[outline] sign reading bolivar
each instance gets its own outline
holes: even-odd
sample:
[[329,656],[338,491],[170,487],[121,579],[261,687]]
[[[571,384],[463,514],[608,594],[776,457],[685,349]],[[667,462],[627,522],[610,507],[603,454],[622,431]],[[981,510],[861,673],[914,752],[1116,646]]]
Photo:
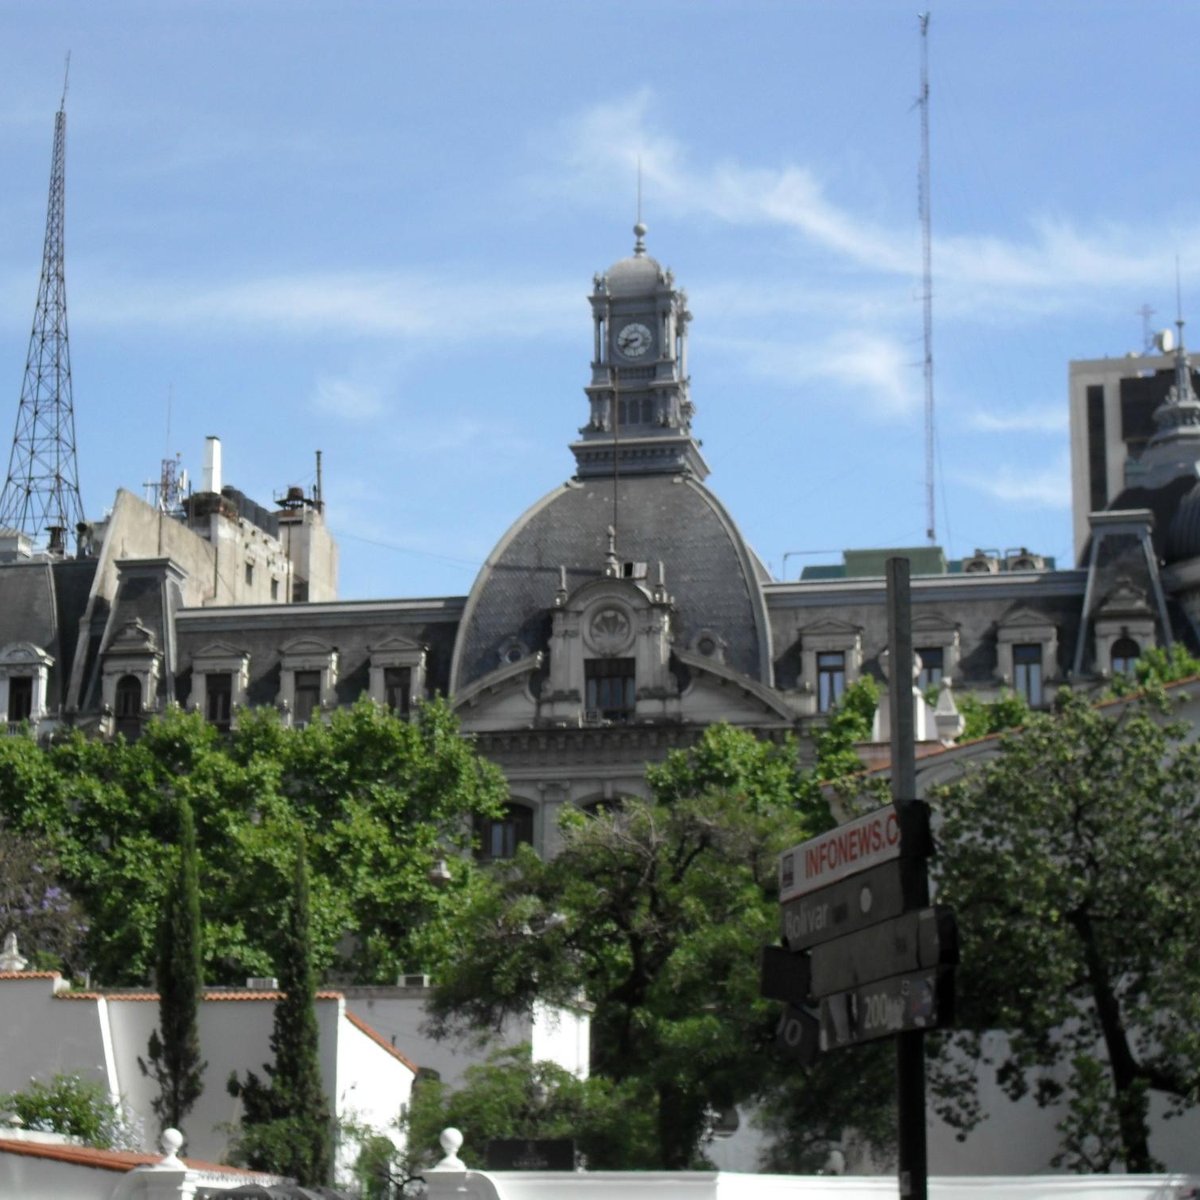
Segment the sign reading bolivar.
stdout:
[[900,856],[901,852],[901,830],[895,807],[887,805],[784,852],[780,864],[780,899],[783,903]]

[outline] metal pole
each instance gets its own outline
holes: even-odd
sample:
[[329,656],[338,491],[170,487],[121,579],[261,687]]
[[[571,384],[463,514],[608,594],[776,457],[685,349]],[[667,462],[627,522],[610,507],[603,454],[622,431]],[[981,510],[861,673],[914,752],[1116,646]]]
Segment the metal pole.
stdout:
[[[913,688],[913,650],[911,625],[910,564],[906,558],[896,557],[887,560],[888,640],[891,667],[889,685],[891,740],[891,777],[893,802],[899,807],[915,798],[916,787]],[[897,1035],[899,1194],[905,1200],[927,1200],[927,1149],[926,1145],[924,1032],[916,1031]],[[928,903],[926,870],[922,861],[919,887],[921,904]]]

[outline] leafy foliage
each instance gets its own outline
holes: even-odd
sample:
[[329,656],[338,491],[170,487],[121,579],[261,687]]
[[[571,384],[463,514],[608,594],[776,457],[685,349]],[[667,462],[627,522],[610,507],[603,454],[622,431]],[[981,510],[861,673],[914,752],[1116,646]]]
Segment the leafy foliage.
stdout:
[[702,1162],[709,1107],[725,1108],[763,1093],[778,1062],[771,1044],[778,1007],[758,997],[759,948],[778,937],[777,859],[780,851],[830,824],[828,809],[800,779],[794,744],[775,746],[725,726],[713,726],[687,753],[676,753],[647,772],[652,800],[627,800],[621,808],[589,817],[571,810],[563,815],[563,851],[548,863],[527,850],[498,867],[465,916],[462,939],[438,970],[434,1010],[441,1023],[496,1028],[506,1015],[528,1011],[535,998],[567,1005],[584,998],[594,1005],[592,1073],[622,1094],[632,1094],[654,1123],[648,1160],[621,1164],[680,1169]]
[[148,1046],[149,1067],[139,1058],[139,1065],[144,1073],[153,1075],[161,1090],[152,1104],[163,1128],[184,1129],[184,1119],[203,1091],[202,1076],[207,1063],[201,1061],[198,1016],[202,993],[200,894],[195,829],[190,805],[185,798],[179,802],[179,836],[178,861],[158,925],[158,955],[154,979],[159,996],[159,1028],[152,1032]]
[[137,743],[94,741],[76,735],[45,750],[26,738],[0,739],[0,822],[23,834],[42,836],[57,856],[62,881],[88,914],[86,956],[96,981],[111,985],[146,983],[154,970],[157,919],[173,869],[177,806],[186,799],[195,817],[201,896],[204,973],[208,979],[228,980],[269,974],[290,877],[292,837],[298,828],[306,833],[312,870],[312,938],[317,970],[335,969],[364,982],[390,982],[453,935],[453,915],[472,884],[472,865],[464,857],[449,888],[435,888],[427,875],[435,860],[469,844],[474,815],[496,815],[507,792],[502,777],[459,736],[453,716],[440,701],[422,706],[409,723],[365,700],[303,729],[284,729],[271,711],[243,711],[231,736],[224,737],[197,715],[173,711],[148,725]]
[[333,1122],[322,1084],[315,1008],[316,986],[309,932],[309,876],[303,835],[297,835],[294,845],[294,878],[288,901],[287,921],[278,962],[278,976],[283,995],[276,1004],[270,1044],[275,1061],[264,1066],[266,1080],[249,1071],[243,1081],[231,1075],[227,1089],[243,1101],[243,1119],[231,1157],[244,1165],[294,1178],[303,1185],[327,1184],[332,1170]]
[[128,1123],[120,1106],[114,1104],[99,1082],[84,1080],[77,1075],[57,1074],[47,1082],[35,1079],[26,1090],[0,1096],[0,1110],[15,1112],[26,1128],[36,1131],[57,1133],[78,1138],[86,1145],[102,1149],[136,1149],[140,1140]]
[[531,1062],[528,1045],[500,1051],[483,1064],[468,1068],[463,1088],[453,1091],[434,1079],[418,1081],[404,1123],[408,1144],[408,1174],[415,1174],[441,1157],[438,1135],[450,1125],[465,1135],[461,1155],[470,1167],[483,1168],[488,1142],[500,1138],[573,1138],[589,1169],[652,1167],[656,1160],[655,1133],[649,1109],[635,1081],[618,1084],[598,1075],[582,1080],[552,1062]]
[[1200,675],[1200,660],[1191,655],[1181,643],[1175,643],[1169,650],[1161,647],[1149,647],[1142,652],[1134,665],[1132,675],[1115,675],[1111,682],[1111,694],[1118,696],[1128,695],[1135,691],[1167,684]]
[[1009,690],[993,701],[986,702],[969,693],[964,693],[956,697],[956,705],[965,723],[958,740],[965,742],[1024,726],[1033,712],[1023,697]]
[[1004,736],[996,756],[939,795],[941,855],[937,861],[939,899],[957,909],[963,962],[958,972],[962,1033],[952,1038],[938,1090],[945,1115],[967,1129],[979,1118],[970,1065],[984,1058],[983,1030],[1006,1030],[1008,1037],[991,1064],[1008,1095],[1066,1104],[1059,1161],[1079,1170],[1153,1170],[1146,1116],[1150,1092],[1160,1093],[1178,1110],[1196,1103],[1200,1079],[1200,989],[1193,935],[1200,919],[1200,843],[1194,835],[1200,812],[1200,753],[1183,722],[1171,721],[1165,693],[1152,690],[1145,699],[1097,708],[1064,689],[1052,713],[1031,715],[1020,732]]
[[84,965],[82,950],[87,927],[84,915],[79,905],[64,887],[58,862],[45,838],[11,829],[0,823],[0,940],[11,931],[17,936],[19,947],[30,964],[30,969],[59,970],[68,975],[81,971]]

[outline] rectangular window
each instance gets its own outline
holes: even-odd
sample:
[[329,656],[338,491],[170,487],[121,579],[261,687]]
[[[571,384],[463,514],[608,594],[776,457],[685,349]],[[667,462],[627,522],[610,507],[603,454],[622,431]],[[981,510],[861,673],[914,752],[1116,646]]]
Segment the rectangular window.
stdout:
[[921,647],[916,651],[921,661],[921,668],[917,680],[917,685],[922,694],[932,685],[939,684],[943,677],[944,651],[942,647]]
[[8,721],[13,722],[28,720],[32,715],[33,681],[32,677],[24,676],[18,676],[9,678]]
[[1086,390],[1087,422],[1087,443],[1089,478],[1089,501],[1091,511],[1102,511],[1108,503],[1106,429],[1103,385],[1089,385]]
[[845,653],[841,651],[830,651],[817,653],[817,691],[819,712],[829,712],[835,707],[845,689],[846,678],[845,665]]
[[272,601],[277,601],[279,597],[279,579],[273,577],[270,582],[270,596]]
[[206,719],[222,731],[228,731],[230,727],[232,703],[232,677],[227,673],[208,674],[205,678]]
[[1038,644],[1013,644],[1013,671],[1014,689],[1016,693],[1024,698],[1031,707],[1040,707],[1043,700],[1043,675],[1042,646]]
[[500,818],[479,821],[478,829],[480,840],[479,857],[485,861],[509,859],[515,856],[517,845],[533,843],[533,810],[524,805],[510,802],[505,807],[505,814]]
[[294,696],[293,717],[295,724],[306,724],[312,720],[314,715],[320,708],[321,690],[321,671],[295,671],[294,676]]
[[252,563],[248,562],[245,565],[245,571],[244,575],[245,579],[245,583],[248,587],[253,584],[254,576],[254,567]]
[[585,660],[586,710],[604,720],[627,721],[635,712],[636,704],[635,660],[631,658],[604,658]]
[[412,674],[410,667],[384,667],[384,702],[386,707],[398,715],[404,716],[408,714],[410,709],[411,682]]

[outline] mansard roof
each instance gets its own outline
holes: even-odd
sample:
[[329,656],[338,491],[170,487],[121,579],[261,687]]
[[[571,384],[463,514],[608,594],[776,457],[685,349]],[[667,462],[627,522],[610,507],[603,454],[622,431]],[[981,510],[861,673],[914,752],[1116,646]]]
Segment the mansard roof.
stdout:
[[[693,633],[703,629],[717,631],[727,644],[726,661],[734,670],[763,682],[770,682],[771,661],[770,638],[762,587],[766,573],[717,497],[694,478],[664,475],[623,478],[618,483],[617,556],[621,562],[646,563],[651,578],[657,582],[658,562],[664,563],[666,589],[676,600],[671,626],[679,644],[687,645]],[[613,481],[600,478],[569,482],[537,502],[505,534],[476,579],[459,629],[451,675],[451,691],[460,692],[498,666],[501,644],[515,636],[533,651],[548,647],[549,619],[564,567],[569,592],[602,575],[613,514]]]

